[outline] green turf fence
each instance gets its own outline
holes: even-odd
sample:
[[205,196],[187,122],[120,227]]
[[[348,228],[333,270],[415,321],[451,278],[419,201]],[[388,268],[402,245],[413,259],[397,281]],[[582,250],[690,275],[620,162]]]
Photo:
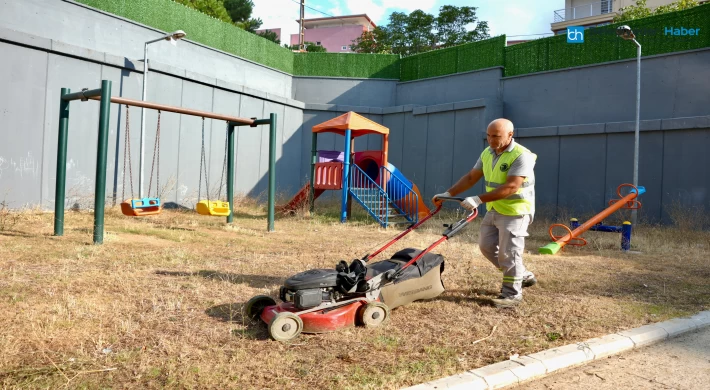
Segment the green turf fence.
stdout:
[[[710,47],[710,3],[686,10],[649,17],[585,30],[584,43],[567,43],[566,34],[558,35],[505,47],[505,76],[512,76],[626,59],[636,58],[636,45],[617,36],[615,31],[618,26],[626,24],[631,27],[642,47],[642,56],[654,55]],[[699,28],[699,35],[674,36],[665,34],[666,28]]]
[[506,37],[502,35],[494,38],[409,56],[401,59],[400,81],[408,81],[452,74],[504,65],[504,52]]
[[293,52],[273,42],[232,25],[170,0],[75,0],[81,3],[140,23],[166,32],[170,32],[180,29],[187,33],[187,39],[291,74],[293,73]]
[[373,78],[396,79],[400,79],[400,59],[398,55],[382,54],[333,53],[294,53],[293,75],[302,76],[346,77],[353,78]]

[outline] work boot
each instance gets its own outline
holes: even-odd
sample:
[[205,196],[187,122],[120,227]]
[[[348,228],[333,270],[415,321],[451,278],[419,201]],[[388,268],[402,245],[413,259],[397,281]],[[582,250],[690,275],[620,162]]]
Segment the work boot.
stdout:
[[527,272],[523,278],[522,283],[522,287],[524,288],[533,286],[533,285],[537,284],[537,280],[535,276],[532,272]]
[[519,294],[515,296],[506,297],[501,295],[497,298],[493,298],[492,301],[493,305],[498,308],[512,308],[518,306],[522,301],[522,294]]

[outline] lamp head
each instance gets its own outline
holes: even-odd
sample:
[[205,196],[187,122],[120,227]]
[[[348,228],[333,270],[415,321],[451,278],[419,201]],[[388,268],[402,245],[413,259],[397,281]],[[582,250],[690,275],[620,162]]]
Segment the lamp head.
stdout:
[[627,40],[634,39],[635,37],[634,33],[628,25],[624,25],[617,27],[616,32],[618,36],[622,38]]
[[171,36],[167,39],[171,39],[178,40],[185,37],[186,35],[186,33],[182,30],[178,30],[174,32],[173,32]]

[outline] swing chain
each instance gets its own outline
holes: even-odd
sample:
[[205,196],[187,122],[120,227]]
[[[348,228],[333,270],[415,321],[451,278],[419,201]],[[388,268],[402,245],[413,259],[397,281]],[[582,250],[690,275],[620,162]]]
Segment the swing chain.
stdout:
[[156,134],[156,138],[154,147],[150,178],[149,183],[148,196],[150,196],[152,185],[153,174],[156,163],[156,156],[158,168],[156,174],[156,197],[160,197],[159,175],[160,167],[160,134],[161,112],[159,109],[158,111],[157,127]]
[[[228,198],[227,197],[227,187],[225,181],[225,174],[227,162],[228,142],[229,123],[227,123],[227,129],[225,133],[225,144],[224,157],[221,176],[220,181],[220,185],[219,189],[218,196],[222,194],[222,189],[224,186],[225,191],[224,195],[224,199]],[[231,200],[227,199],[227,202],[231,202]]]
[[202,117],[202,131],[201,148],[200,171],[200,175],[198,187],[198,201],[199,203],[201,192],[201,183],[202,179],[203,167],[204,165],[204,170],[206,186],[207,199],[210,200],[209,191],[209,184],[207,171],[207,167],[205,153],[205,119],[206,118]]
[[126,129],[124,133],[124,147],[123,170],[122,197],[125,201],[125,193],[126,163],[128,158],[129,176],[131,191],[131,197],[133,198],[134,194],[132,178],[132,169],[130,145],[130,115],[129,110],[130,106],[126,105]]

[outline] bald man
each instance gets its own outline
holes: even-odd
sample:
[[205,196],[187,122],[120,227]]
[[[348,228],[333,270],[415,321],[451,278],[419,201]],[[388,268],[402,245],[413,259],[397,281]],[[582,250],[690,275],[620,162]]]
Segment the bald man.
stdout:
[[492,300],[494,305],[501,308],[514,307],[522,302],[522,288],[531,286],[537,283],[535,276],[524,267],[522,256],[524,249],[524,239],[528,236],[527,229],[534,216],[534,167],[537,155],[514,141],[513,136],[514,127],[512,121],[501,118],[491,122],[487,129],[487,139],[489,146],[482,153],[472,170],[444,193],[435,195],[431,201],[437,205],[441,203],[438,196],[455,196],[467,190],[484,177],[486,193],[468,197],[460,204],[471,211],[485,202],[487,212],[480,227],[479,246],[483,255],[503,272],[503,281],[500,295]]

